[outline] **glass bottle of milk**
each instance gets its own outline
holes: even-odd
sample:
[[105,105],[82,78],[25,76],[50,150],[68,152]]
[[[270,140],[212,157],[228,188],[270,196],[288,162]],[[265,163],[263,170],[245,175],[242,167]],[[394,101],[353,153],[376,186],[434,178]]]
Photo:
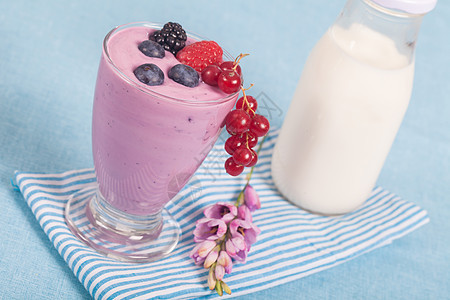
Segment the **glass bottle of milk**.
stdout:
[[408,105],[413,84],[415,44],[423,15],[434,8],[437,0],[348,0],[344,10],[313,49],[308,58],[279,135],[272,158],[272,175],[277,188],[288,200],[301,207],[312,212],[328,215],[347,213],[359,207],[370,195],[394,140]]

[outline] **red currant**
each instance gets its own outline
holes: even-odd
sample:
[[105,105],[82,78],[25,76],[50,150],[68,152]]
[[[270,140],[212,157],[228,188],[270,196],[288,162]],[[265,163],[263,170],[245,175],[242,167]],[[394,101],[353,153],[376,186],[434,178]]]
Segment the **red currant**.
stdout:
[[257,114],[252,118],[249,130],[257,136],[260,137],[266,135],[269,130],[270,126],[269,122],[264,116]]
[[233,71],[224,71],[219,75],[218,80],[218,85],[220,89],[224,92],[228,94],[231,94],[236,92],[240,89],[241,85],[241,78],[239,74],[237,72]]
[[237,148],[232,157],[236,164],[240,165],[247,166],[251,163],[253,157],[252,154],[251,150],[244,146],[239,148]]
[[251,167],[255,166],[258,160],[258,156],[256,152],[252,149],[251,150],[252,154],[252,158],[251,162],[247,165],[247,167]]
[[237,176],[243,172],[245,166],[236,164],[233,158],[231,157],[227,159],[225,163],[225,169],[228,174],[233,176]]
[[209,85],[213,86],[217,86],[218,84],[218,78],[222,71],[220,67],[216,65],[210,65],[203,69],[203,71],[201,73],[202,80]]
[[229,133],[233,135],[235,134],[239,134],[243,133],[248,130],[251,122],[251,118],[248,113],[242,110],[231,110],[227,115],[225,119],[226,128]]
[[257,102],[255,98],[251,96],[246,96],[247,101],[244,100],[244,97],[239,98],[236,103],[236,109],[240,109],[244,110],[248,112],[250,116],[254,116],[258,106]]
[[240,65],[237,65],[235,69],[233,69],[235,66],[235,62],[231,61],[226,61],[220,64],[220,68],[224,71],[231,71],[235,70],[241,77],[242,73]]
[[223,62],[217,66],[209,66],[202,74],[202,78],[205,83],[218,86],[224,93],[231,94],[237,92],[242,89],[243,95],[236,103],[236,109],[229,112],[224,120],[223,125],[232,136],[227,139],[224,146],[226,152],[232,156],[226,160],[225,165],[226,172],[233,176],[237,176],[242,173],[245,167],[254,167],[258,160],[258,155],[256,151],[251,149],[257,145],[259,137],[266,135],[270,127],[268,120],[263,116],[256,113],[258,105],[257,100],[251,96],[246,96],[245,91],[249,89],[252,85],[246,89],[242,88],[242,70],[239,64],[240,60],[249,54],[240,54],[235,61],[227,61]]
[[240,139],[242,144],[246,145],[250,148],[252,148],[256,146],[258,142],[258,137],[253,133],[249,131],[247,131]]
[[241,137],[237,135],[232,135],[234,136],[229,137],[225,143],[224,147],[227,153],[231,155],[233,155],[233,154],[236,150],[237,149],[243,145],[246,145],[242,142],[242,138]]

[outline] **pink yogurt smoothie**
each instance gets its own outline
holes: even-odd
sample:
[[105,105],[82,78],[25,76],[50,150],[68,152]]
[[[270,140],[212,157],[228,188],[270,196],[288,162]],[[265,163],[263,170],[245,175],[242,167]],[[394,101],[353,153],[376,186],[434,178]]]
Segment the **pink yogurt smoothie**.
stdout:
[[[147,39],[150,32],[154,31],[157,25],[140,23],[123,26],[114,30],[106,38],[98,72],[93,110],[92,138],[94,163],[100,192],[107,202],[117,209],[130,214],[139,215],[150,215],[159,213],[163,206],[178,193],[197,169],[213,146],[223,126],[223,120],[234,105],[238,94],[227,95],[218,88],[210,86],[202,82],[195,88],[186,87],[171,80],[167,75],[170,68],[180,62],[167,50],[165,58],[151,58],[144,55],[138,48],[139,43]],[[135,68],[144,63],[153,63],[160,67],[166,77],[161,86],[148,86],[138,81],[133,72]],[[190,37],[188,43],[195,42],[194,38]]]

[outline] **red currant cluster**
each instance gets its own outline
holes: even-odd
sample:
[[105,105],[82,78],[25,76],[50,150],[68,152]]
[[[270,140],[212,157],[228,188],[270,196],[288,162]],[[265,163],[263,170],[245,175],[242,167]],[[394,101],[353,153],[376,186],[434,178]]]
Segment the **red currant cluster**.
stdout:
[[204,68],[201,73],[202,79],[205,83],[213,86],[217,86],[224,92],[229,94],[234,93],[241,89],[244,95],[236,101],[236,109],[229,112],[225,119],[226,128],[231,137],[226,140],[225,147],[226,152],[233,156],[226,160],[225,165],[226,172],[233,176],[237,176],[242,173],[245,167],[252,167],[257,164],[258,156],[256,151],[252,149],[257,145],[259,137],[266,135],[270,126],[269,121],[262,115],[256,114],[257,106],[257,102],[255,98],[251,96],[247,96],[242,86],[242,81],[241,77],[242,73],[239,61],[249,54],[241,54],[233,61],[224,61],[220,65],[212,64]]
[[257,152],[253,149],[258,142],[258,138],[266,135],[270,127],[269,121],[262,115],[256,114],[257,106],[257,102],[255,98],[251,96],[247,96],[245,93],[246,90],[242,89],[243,95],[236,103],[236,109],[229,112],[225,119],[226,130],[231,135],[225,143],[225,151],[232,156],[226,160],[225,165],[226,172],[232,176],[236,176],[242,173],[245,167],[252,167],[257,163],[258,157]]
[[203,69],[201,73],[202,79],[205,83],[214,86],[218,86],[224,93],[231,94],[237,92],[241,87],[242,82],[241,75],[242,73],[239,64],[240,59],[248,55],[249,54],[240,54],[235,61],[227,61],[223,62],[219,65],[212,64]]

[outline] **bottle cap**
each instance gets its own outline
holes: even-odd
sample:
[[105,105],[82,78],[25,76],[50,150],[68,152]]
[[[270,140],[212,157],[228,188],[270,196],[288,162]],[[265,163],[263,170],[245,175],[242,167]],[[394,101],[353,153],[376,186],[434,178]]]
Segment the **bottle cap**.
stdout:
[[424,14],[429,12],[435,7],[437,0],[371,0],[374,2],[384,7],[392,9],[397,9],[408,13],[415,14]]

